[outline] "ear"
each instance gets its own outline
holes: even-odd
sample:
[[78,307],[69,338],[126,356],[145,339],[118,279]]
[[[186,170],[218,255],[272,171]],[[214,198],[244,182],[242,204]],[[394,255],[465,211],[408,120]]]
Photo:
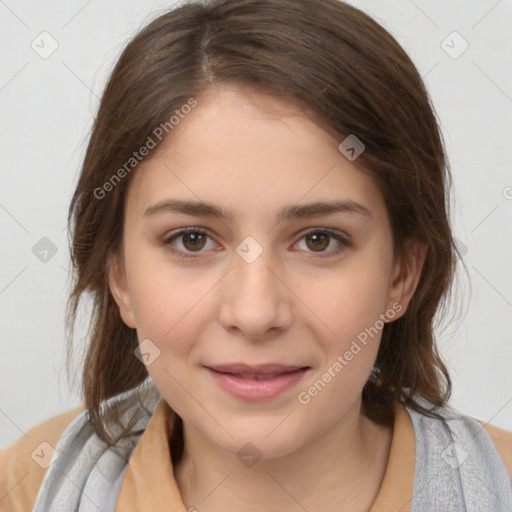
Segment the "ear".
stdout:
[[420,279],[427,251],[427,244],[416,240],[411,240],[406,243],[404,255],[402,259],[395,262],[389,290],[388,301],[388,309],[392,308],[393,304],[400,304],[402,307],[394,318],[394,320],[404,315],[416,289]]
[[110,254],[107,260],[107,268],[109,285],[111,292],[118,307],[121,318],[128,327],[132,328],[136,328],[135,319],[130,298],[130,293],[127,285],[127,281],[123,263],[122,262],[122,255],[117,255]]

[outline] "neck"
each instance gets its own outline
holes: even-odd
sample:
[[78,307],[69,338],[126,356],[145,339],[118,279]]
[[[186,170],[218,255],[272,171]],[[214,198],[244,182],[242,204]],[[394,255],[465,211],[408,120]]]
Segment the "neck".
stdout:
[[228,453],[212,444],[196,430],[184,423],[184,454],[174,468],[177,483],[187,510],[199,510],[206,509],[210,512],[231,512],[243,510],[249,512],[292,510],[303,510],[367,512],[371,507],[377,495],[386,469],[392,437],[392,426],[379,426],[363,415],[360,403],[357,403],[352,414],[348,414],[318,439],[285,456],[260,460],[252,467],[244,466],[235,454]]

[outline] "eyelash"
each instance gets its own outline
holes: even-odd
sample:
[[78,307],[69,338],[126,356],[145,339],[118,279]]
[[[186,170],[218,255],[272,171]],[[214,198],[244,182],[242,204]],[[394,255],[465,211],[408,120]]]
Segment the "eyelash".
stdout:
[[[324,229],[314,228],[302,234],[300,240],[309,235],[319,233],[324,234],[340,243],[340,247],[334,250],[330,251],[325,255],[320,253],[312,253],[314,254],[313,258],[329,258],[337,255],[350,246],[348,239],[340,234]],[[188,227],[190,228],[185,228],[169,236],[164,237],[161,241],[161,245],[166,246],[170,246],[171,242],[172,242],[185,234],[191,233],[195,233],[207,236],[207,237],[212,238],[206,231],[200,228]],[[177,250],[170,247],[168,249],[179,257],[186,259],[190,259],[197,258],[202,251],[198,251],[193,255],[188,254],[180,250]]]

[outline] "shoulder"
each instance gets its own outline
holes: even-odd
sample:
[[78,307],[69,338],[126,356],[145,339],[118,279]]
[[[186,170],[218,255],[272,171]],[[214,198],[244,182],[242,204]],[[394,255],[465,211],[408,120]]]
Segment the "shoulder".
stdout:
[[421,446],[422,454],[430,456],[419,462],[424,465],[428,463],[441,464],[439,455],[448,465],[458,467],[463,465],[469,454],[473,457],[472,463],[488,468],[495,475],[504,475],[507,480],[511,480],[512,446],[512,432],[487,424],[475,417],[464,414],[448,403],[437,407],[420,397],[417,401],[424,409],[436,413],[434,417],[409,407],[406,408],[412,421],[416,444]]
[[505,430],[479,420],[477,420],[485,429],[491,438],[495,446],[507,469],[511,483],[512,483],[512,431]]
[[0,512],[14,512],[31,510],[36,500],[39,490],[51,461],[55,447],[64,430],[86,407],[82,405],[50,418],[29,429],[26,433],[11,445],[0,451]]
[[463,414],[448,404],[441,406],[434,406],[423,399],[417,401],[424,409],[420,412],[417,408],[407,407],[414,431],[415,445],[414,478],[412,508],[420,510],[504,510],[504,506],[512,511],[512,497],[510,475],[510,463],[506,461],[511,453],[512,433],[493,426],[486,427],[484,423],[468,415]]

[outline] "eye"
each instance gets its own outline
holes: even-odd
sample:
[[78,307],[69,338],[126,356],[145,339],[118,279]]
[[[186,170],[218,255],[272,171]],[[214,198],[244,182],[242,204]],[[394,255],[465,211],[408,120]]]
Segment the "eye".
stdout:
[[[161,243],[178,256],[184,258],[194,258],[198,256],[192,253],[200,253],[207,245],[207,241],[212,238],[206,231],[200,228],[188,227],[163,238]],[[303,234],[299,241],[294,245],[298,245],[304,239],[306,246],[306,252],[318,253],[314,257],[322,258],[335,256],[344,250],[350,245],[347,237],[332,231],[315,228]],[[336,241],[338,247],[329,251],[324,250],[331,245],[332,240]],[[179,241],[178,248],[174,245],[175,241]],[[312,251],[307,250],[312,248]]]
[[[325,258],[334,256],[340,253],[347,248],[350,244],[347,237],[335,232],[327,230],[320,230],[316,228],[305,233],[300,240],[304,240],[306,247],[310,249],[313,248],[313,253],[323,253],[312,256],[314,257]],[[333,250],[325,251],[325,249],[331,245],[332,240],[336,240],[338,247]]]
[[[205,247],[207,238],[211,238],[206,231],[199,228],[190,227],[181,230],[163,239],[162,244],[169,247],[172,252],[183,258],[194,258],[194,255],[187,254],[188,251],[193,252],[200,252]],[[176,240],[180,241],[181,245],[184,249],[175,249],[171,244]]]

